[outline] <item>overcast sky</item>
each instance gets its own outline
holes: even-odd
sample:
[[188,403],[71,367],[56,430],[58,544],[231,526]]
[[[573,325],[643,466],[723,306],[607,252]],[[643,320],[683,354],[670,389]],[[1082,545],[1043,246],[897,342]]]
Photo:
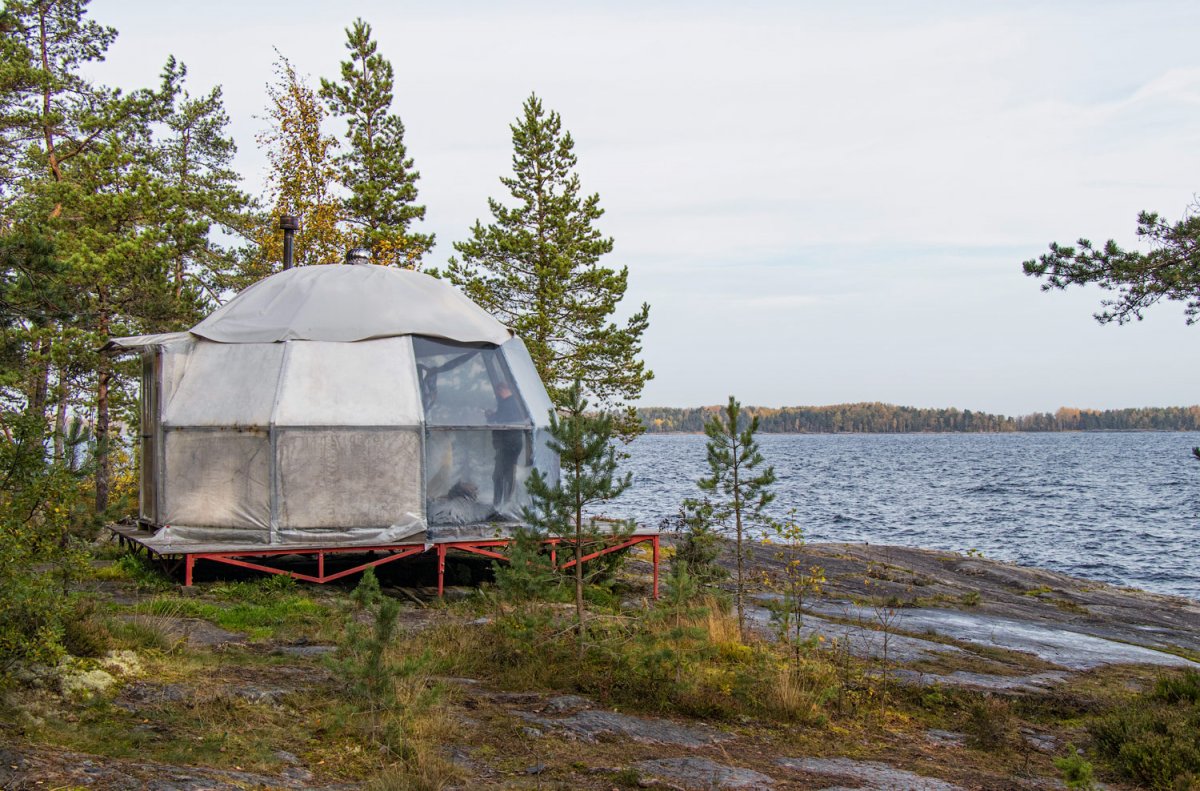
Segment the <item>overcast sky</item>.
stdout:
[[1092,318],[1102,294],[1097,290],[1043,293],[1019,266],[1054,241],[1109,238],[1135,245],[1135,217],[1144,208],[1178,220],[1200,190],[1200,8],[1197,2],[963,3],[578,3],[232,2],[178,3],[93,0],[91,14],[121,33],[97,76],[111,85],[149,85],[169,53],[187,63],[194,92],[222,84],[248,190],[259,192],[264,159],[255,147],[275,46],[314,79],[336,75],[347,25],[359,14],[374,26],[381,51],[397,68],[396,102],[437,246],[427,264],[441,265],[477,217],[487,221],[486,198],[504,196],[497,178],[510,170],[510,124],[532,90],[559,113],[575,139],[584,189],[601,196],[603,231],[616,239],[608,265],[630,267],[628,302],[652,304],[645,358],[656,373],[642,403],[685,406],[722,402],[731,392],[746,404],[787,405],[871,401],[1023,413],[1066,405],[1097,408],[1200,403],[1200,327],[1187,328],[1178,304],[1158,305],[1139,325],[1101,327]]

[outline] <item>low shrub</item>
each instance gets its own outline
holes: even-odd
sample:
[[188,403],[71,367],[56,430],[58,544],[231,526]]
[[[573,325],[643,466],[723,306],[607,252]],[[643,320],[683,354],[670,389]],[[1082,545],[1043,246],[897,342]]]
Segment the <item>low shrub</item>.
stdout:
[[95,600],[87,597],[78,596],[73,599],[73,608],[64,620],[63,627],[63,646],[68,653],[77,657],[92,658],[102,656],[111,647],[111,637],[105,624],[99,617]]
[[1140,695],[1108,713],[1093,719],[1087,726],[1098,754],[1111,769],[1122,778],[1152,789],[1191,789],[1200,786],[1200,689],[1200,674],[1188,671],[1179,675],[1162,677],[1148,693]]
[[1009,704],[1001,699],[988,696],[971,701],[967,707],[967,719],[964,725],[967,746],[990,752],[1004,752],[1013,747],[1017,739],[1016,721]]
[[1064,785],[1069,789],[1079,789],[1083,791],[1089,791],[1094,788],[1094,770],[1092,764],[1081,756],[1073,744],[1066,744],[1067,756],[1054,759],[1054,763],[1062,775]]

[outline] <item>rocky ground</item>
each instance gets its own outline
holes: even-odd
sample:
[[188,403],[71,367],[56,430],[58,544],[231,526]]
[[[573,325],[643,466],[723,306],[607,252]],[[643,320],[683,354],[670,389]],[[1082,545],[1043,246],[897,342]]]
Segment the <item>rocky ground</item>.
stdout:
[[[149,596],[120,581],[91,583],[119,616],[164,636],[163,660],[152,673],[121,664],[109,670],[115,685],[94,697],[42,695],[24,699],[22,714],[10,714],[0,741],[0,789],[71,788],[171,790],[359,787],[330,779],[345,775],[337,745],[322,746],[322,703],[341,694],[327,662],[335,635],[326,632],[297,637],[257,636],[187,613],[143,611],[138,603]],[[803,629],[829,645],[874,662],[875,671],[914,689],[966,691],[1051,700],[1106,685],[1141,685],[1164,668],[1200,666],[1200,604],[954,553],[898,547],[829,544],[806,546],[803,563],[823,567],[826,581],[807,609]],[[461,788],[743,788],[852,789],[1059,789],[1048,756],[1060,754],[1073,726],[1053,723],[1023,729],[1018,757],[997,763],[979,755],[956,728],[899,728],[896,733],[801,732],[772,722],[711,723],[612,710],[587,697],[496,688],[485,678],[443,678],[454,726],[443,745]],[[402,639],[413,640],[445,614],[411,580],[391,578],[391,593],[403,601]],[[770,591],[757,591],[750,614],[764,635],[769,634]],[[753,574],[779,570],[770,548],[758,549]],[[254,748],[253,734],[238,734],[238,723],[253,720],[269,747]],[[650,566],[638,558],[628,567],[644,586]],[[244,766],[228,751],[247,750]]]

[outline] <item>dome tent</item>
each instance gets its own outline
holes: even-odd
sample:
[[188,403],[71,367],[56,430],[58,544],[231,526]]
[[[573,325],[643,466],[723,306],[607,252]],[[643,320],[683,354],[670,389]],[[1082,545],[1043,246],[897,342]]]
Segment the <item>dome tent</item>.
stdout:
[[142,358],[142,467],[140,518],[160,544],[314,545],[379,544],[419,536],[495,533],[497,526],[516,524],[529,498],[524,484],[533,468],[555,479],[559,463],[544,441],[551,403],[521,340],[448,283],[417,272],[369,265],[323,265],[289,269],[257,282],[187,332],[113,339],[108,348],[139,351]]

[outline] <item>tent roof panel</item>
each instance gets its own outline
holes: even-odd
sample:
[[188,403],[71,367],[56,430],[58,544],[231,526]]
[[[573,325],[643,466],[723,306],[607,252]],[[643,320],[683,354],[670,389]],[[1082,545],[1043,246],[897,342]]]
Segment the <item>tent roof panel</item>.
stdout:
[[344,342],[413,334],[444,338],[460,342],[502,344],[513,336],[510,330],[445,281],[415,271],[371,265],[315,265],[288,269],[253,284],[190,330],[193,334],[222,343],[254,343],[299,340]]

